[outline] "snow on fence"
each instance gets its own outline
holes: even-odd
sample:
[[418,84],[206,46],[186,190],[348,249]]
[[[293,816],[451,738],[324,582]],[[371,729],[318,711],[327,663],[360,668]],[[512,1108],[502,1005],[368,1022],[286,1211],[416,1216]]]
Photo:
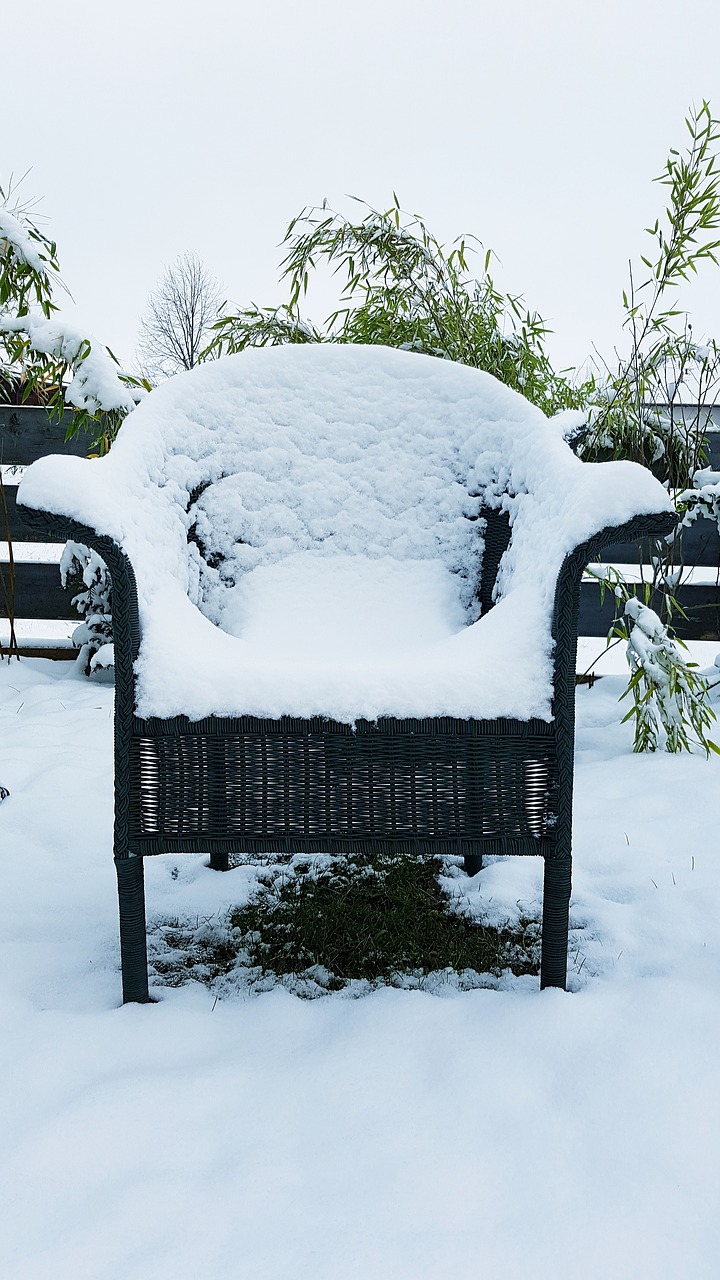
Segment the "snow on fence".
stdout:
[[[9,617],[13,602],[20,653],[69,659],[76,656],[69,637],[80,620],[71,605],[71,594],[61,586],[58,566],[60,547],[37,543],[37,534],[27,528],[15,503],[18,476],[8,472],[9,466],[23,467],[51,452],[85,456],[90,442],[85,434],[65,442],[69,414],[60,421],[51,419],[45,410],[33,407],[0,406],[0,462],[3,468],[9,531],[14,550],[14,571],[10,572],[4,515],[0,504],[0,644],[5,645],[9,635]],[[674,624],[682,639],[720,639],[720,537],[714,523],[701,519],[683,532],[683,560],[692,570],[689,580],[678,589],[677,597],[688,618],[677,617]],[[601,606],[598,584],[588,580],[582,585],[580,608],[580,635],[605,636],[613,620],[614,602],[609,592]],[[648,562],[649,548],[633,543],[608,548],[603,562],[619,565],[630,579],[643,561]],[[709,466],[720,471],[720,430],[709,436]],[[718,419],[713,423],[720,429],[720,406],[716,406]]]

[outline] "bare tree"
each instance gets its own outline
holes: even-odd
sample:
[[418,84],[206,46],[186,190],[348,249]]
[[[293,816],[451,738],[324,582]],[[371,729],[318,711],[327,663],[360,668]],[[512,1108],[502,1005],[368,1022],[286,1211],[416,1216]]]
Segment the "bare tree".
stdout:
[[142,374],[154,383],[183,370],[194,367],[210,338],[210,327],[216,318],[221,299],[218,283],[197,255],[187,252],[178,257],[173,265],[165,269],[163,276],[149,296],[146,311],[140,323],[140,337],[137,350],[138,361]]

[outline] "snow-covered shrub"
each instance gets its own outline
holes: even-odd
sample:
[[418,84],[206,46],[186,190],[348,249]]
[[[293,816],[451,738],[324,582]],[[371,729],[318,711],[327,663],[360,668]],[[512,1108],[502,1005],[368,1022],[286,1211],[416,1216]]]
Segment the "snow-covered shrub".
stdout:
[[45,405],[59,417],[68,405],[75,409],[67,435],[72,437],[82,430],[93,431],[92,447],[104,452],[126,414],[133,409],[138,397],[147,390],[140,381],[125,373],[107,347],[61,317],[55,298],[56,289],[66,290],[61,278],[56,245],[40,230],[11,184],[7,191],[0,185],[0,398],[12,397]]
[[[489,273],[492,252],[484,253],[478,278],[470,270],[472,250],[482,248],[475,236],[462,236],[447,250],[418,215],[404,213],[395,195],[392,206],[382,212],[359,200],[360,216],[354,220],[324,205],[304,210],[290,222],[284,241],[287,251],[281,266],[289,285],[289,301],[277,307],[247,306],[220,318],[214,326],[217,334],[207,351],[221,355],[253,346],[323,342],[385,345],[435,356],[485,370],[522,394],[549,415],[583,405],[586,388],[579,388],[553,367],[544,344],[548,328],[538,313],[528,310],[521,297],[499,292]],[[300,301],[306,296],[310,279],[322,262],[344,279],[338,307],[319,328],[301,314]]]
[[[52,299],[54,285],[60,282],[56,245],[43,234],[18,200],[12,183],[7,191],[0,185],[0,316],[7,321],[29,314],[31,306],[48,319],[57,309]],[[23,359],[25,346],[22,336],[16,332],[7,333],[0,328],[0,398],[6,400],[16,387],[24,403],[32,389],[26,379]],[[50,383],[53,373],[46,359],[39,359],[35,371],[37,380]]]
[[[720,474],[703,469],[711,410],[720,386],[720,349],[715,341],[696,343],[688,317],[677,307],[676,290],[706,262],[717,263],[720,246],[720,179],[716,151],[720,135],[720,122],[713,117],[706,101],[685,118],[689,141],[685,150],[672,149],[657,181],[669,191],[664,217],[645,229],[653,245],[642,257],[641,275],[630,268],[629,285],[623,294],[624,326],[630,343],[627,356],[600,370],[595,391],[588,399],[588,427],[576,450],[583,459],[629,458],[650,467],[676,497],[682,525],[689,525],[701,515],[720,521]],[[707,751],[713,748],[706,731],[714,715],[707,700],[707,686],[681,652],[668,627],[677,608],[675,597],[684,575],[680,530],[652,548],[645,606],[635,599],[617,573],[594,574],[624,607],[612,634],[626,640],[631,676],[627,693],[635,702],[627,718],[635,717],[635,750],[687,750],[694,740]],[[660,615],[646,608],[651,594]]]
[[602,595],[608,588],[613,591],[618,607],[618,613],[608,638],[624,641],[631,674],[628,686],[621,698],[633,697],[633,705],[622,721],[634,720],[634,752],[662,750],[674,753],[700,746],[708,756],[711,751],[720,754],[720,750],[708,736],[708,731],[716,717],[708,698],[709,683],[698,672],[696,664],[687,661],[682,651],[688,649],[682,641],[673,636],[657,614],[630,591],[617,570],[608,565],[599,571],[588,571],[599,581]]
[[14,335],[21,337],[24,355],[47,356],[51,362],[62,366],[62,392],[65,405],[84,412],[92,418],[100,414],[119,415],[120,420],[135,407],[135,399],[121,378],[119,367],[106,349],[91,340],[85,333],[58,316],[48,319],[34,309],[20,316],[0,315],[0,331],[8,337]]
[[[61,279],[56,244],[42,232],[11,184],[7,190],[0,187],[0,397],[43,405],[59,417],[69,405],[73,410],[67,438],[87,430],[89,451],[106,452],[121,422],[149,388],[123,371],[109,349],[61,316],[54,298],[56,288],[65,289]],[[100,667],[113,666],[109,579],[105,565],[96,553],[73,542],[67,544],[61,563],[61,576],[64,586],[69,575],[80,574],[84,588],[73,600],[84,621],[74,632],[73,641],[80,646],[79,665],[87,674]]]
[[107,568],[103,560],[96,552],[81,544],[70,541],[65,545],[61,559],[60,569],[63,586],[67,585],[68,578],[80,577],[84,589],[74,596],[72,602],[84,620],[73,632],[73,642],[80,650],[77,661],[78,668],[88,675],[97,669],[114,667],[112,636],[111,587]]
[[623,698],[631,694],[635,703],[624,719],[635,718],[635,751],[664,749],[669,752],[689,750],[693,744],[700,745],[708,755],[712,750],[720,755],[720,750],[707,736],[707,731],[716,716],[707,698],[708,684],[697,672],[696,664],[688,663],[671,637],[657,614],[633,596],[625,602],[624,619],[628,629],[627,652],[632,674]]
[[678,495],[677,503],[682,513],[682,524],[689,527],[700,517],[704,517],[716,523],[720,532],[720,471],[715,471],[710,468],[696,470],[692,478],[692,486]]
[[[695,339],[687,315],[677,307],[677,289],[707,261],[716,263],[720,244],[720,178],[716,150],[720,135],[720,122],[714,118],[706,101],[698,109],[691,109],[685,122],[690,138],[685,150],[672,149],[657,182],[668,189],[668,200],[663,215],[645,230],[651,241],[641,258],[640,272],[630,269],[629,283],[623,293],[624,327],[628,340],[628,354],[599,369],[596,389],[588,398],[589,428],[580,452],[585,459],[628,458],[645,464],[673,489],[684,489],[700,463],[708,416],[703,405],[714,400],[720,381],[720,352],[714,340],[700,345]],[[693,415],[683,406],[690,398],[700,411]]]

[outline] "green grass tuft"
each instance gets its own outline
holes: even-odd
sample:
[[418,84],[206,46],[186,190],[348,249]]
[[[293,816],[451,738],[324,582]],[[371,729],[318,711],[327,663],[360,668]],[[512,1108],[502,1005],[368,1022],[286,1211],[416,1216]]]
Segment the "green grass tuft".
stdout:
[[486,926],[452,909],[437,879],[443,865],[438,858],[375,854],[350,859],[300,858],[262,868],[258,892],[246,904],[233,908],[222,925],[189,930],[174,922],[163,929],[164,951],[156,956],[154,967],[163,980],[173,984],[191,977],[207,982],[237,969],[252,975],[252,985],[267,985],[267,980],[311,979],[313,987],[337,991],[354,981],[395,982],[404,975],[420,976],[450,969],[460,974],[498,975],[507,968],[517,975],[538,973],[537,922],[521,921],[516,929]]

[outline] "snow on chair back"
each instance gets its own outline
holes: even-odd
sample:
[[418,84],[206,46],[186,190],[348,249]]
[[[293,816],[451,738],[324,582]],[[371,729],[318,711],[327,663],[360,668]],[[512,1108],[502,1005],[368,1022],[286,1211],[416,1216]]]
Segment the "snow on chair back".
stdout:
[[[475,517],[483,500],[493,507],[503,500],[513,519],[515,548],[521,543],[523,577],[544,578],[550,598],[562,555],[592,527],[595,513],[578,486],[584,468],[563,443],[562,430],[521,397],[482,372],[448,362],[383,348],[309,345],[254,350],[200,367],[163,384],[128,417],[109,456],[97,462],[63,467],[64,502],[85,523],[106,529],[127,548],[136,570],[141,610],[164,574],[170,571],[213,621],[217,621],[218,588],[245,570],[304,548],[420,559],[438,557],[475,590],[482,548]],[[617,465],[613,486],[623,485],[626,508],[637,479]],[[504,566],[501,591],[507,591],[520,563],[516,554]],[[568,530],[568,509],[576,516]]]

